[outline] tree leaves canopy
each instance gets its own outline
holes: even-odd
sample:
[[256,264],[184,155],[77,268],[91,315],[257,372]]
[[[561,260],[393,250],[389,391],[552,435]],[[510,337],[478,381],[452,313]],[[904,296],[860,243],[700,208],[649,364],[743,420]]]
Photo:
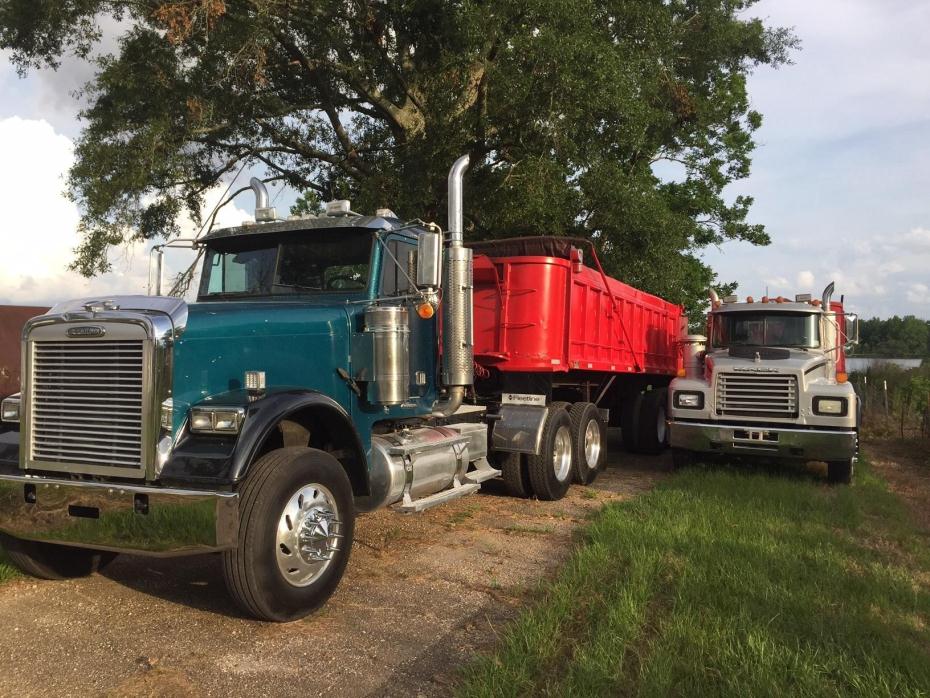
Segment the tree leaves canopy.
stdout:
[[323,198],[351,197],[355,211],[387,206],[404,216],[443,220],[447,167],[462,152],[473,156],[466,182],[466,234],[472,239],[545,233],[588,237],[594,241],[610,274],[684,305],[694,314],[715,274],[697,256],[702,248],[732,240],[768,244],[763,226],[746,222],[751,197],[726,198],[725,186],[747,176],[760,115],[750,107],[745,78],[753,66],[784,64],[796,42],[790,31],[744,17],[754,0],[323,0],[302,3],[294,0],[0,0],[0,41],[20,70],[54,68],[70,55],[89,56],[100,35],[100,18],[114,15],[125,29],[116,54],[99,58],[97,76],[85,89],[84,124],[68,189],[81,208],[83,241],[73,267],[87,276],[107,270],[107,249],[128,239],[175,235],[177,216],[185,207],[197,220],[204,192],[244,164],[264,167],[268,176]]

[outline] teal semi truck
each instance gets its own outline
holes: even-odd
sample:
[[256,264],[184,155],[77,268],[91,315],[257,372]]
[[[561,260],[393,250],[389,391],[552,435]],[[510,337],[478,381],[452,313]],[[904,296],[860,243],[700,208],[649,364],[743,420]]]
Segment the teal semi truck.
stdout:
[[[324,604],[343,576],[352,544],[356,513],[388,506],[411,513],[473,493],[488,479],[501,476],[510,494],[558,500],[573,482],[590,483],[605,464],[605,427],[618,396],[631,396],[624,414],[642,414],[641,442],[656,445],[662,442],[664,393],[639,394],[649,380],[666,385],[675,371],[675,342],[681,308],[621,285],[585,265],[576,243],[533,241],[538,248],[487,252],[476,292],[473,254],[462,235],[462,178],[469,159],[463,156],[449,171],[449,231],[418,221],[405,223],[386,210],[371,216],[354,214],[347,201],[330,202],[324,215],[278,220],[262,183],[255,179],[256,222],[210,232],[198,241],[204,257],[196,303],[158,295],[67,301],[30,320],[24,328],[22,393],[3,400],[0,434],[0,536],[11,561],[32,575],[52,579],[89,574],[121,552],[164,556],[219,552],[230,594],[245,612],[259,619],[289,622]],[[600,307],[587,329],[566,319],[578,304],[567,301],[576,288],[584,289],[587,308]],[[544,312],[530,300],[542,277],[554,310],[535,321],[513,322],[512,315]],[[606,332],[618,321],[620,304],[637,312],[637,324]],[[592,356],[584,365],[545,353],[566,351],[571,346]],[[475,336],[486,364],[475,384]],[[474,327],[473,311],[490,318]],[[625,340],[642,336],[636,348]]]

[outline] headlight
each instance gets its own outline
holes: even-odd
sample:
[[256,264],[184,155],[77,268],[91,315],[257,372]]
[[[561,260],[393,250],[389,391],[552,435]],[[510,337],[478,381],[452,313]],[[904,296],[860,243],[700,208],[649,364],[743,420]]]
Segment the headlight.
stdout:
[[675,408],[684,409],[703,409],[704,405],[704,394],[701,392],[675,391],[673,404]]
[[245,416],[244,408],[216,407],[191,407],[190,431],[198,433],[233,434],[238,433]]
[[7,398],[2,401],[2,407],[0,407],[0,419],[5,422],[18,423],[20,420],[20,407],[21,403],[19,395]]
[[821,397],[815,397],[813,401],[813,411],[815,415],[834,416],[846,416],[848,413],[848,400],[845,398]]

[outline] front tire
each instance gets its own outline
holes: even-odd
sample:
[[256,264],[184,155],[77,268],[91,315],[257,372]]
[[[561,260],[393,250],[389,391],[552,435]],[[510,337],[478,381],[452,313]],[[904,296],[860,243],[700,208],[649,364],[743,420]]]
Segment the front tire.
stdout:
[[101,570],[116,558],[117,553],[66,546],[20,539],[3,535],[0,541],[11,562],[24,573],[37,578],[56,581],[73,578],[85,577]]
[[667,403],[667,389],[660,388],[645,392],[640,403],[640,408],[638,424],[639,429],[638,448],[640,453],[653,455],[661,453],[668,444]]
[[350,555],[353,540],[355,515],[351,485],[343,468],[333,456],[317,449],[299,447],[278,449],[265,455],[253,465],[240,492],[240,527],[237,547],[223,553],[224,578],[231,596],[243,611],[260,620],[286,622],[304,617],[324,604],[336,589],[342,577]]
[[671,455],[672,470],[678,470],[692,466],[695,461],[695,456],[694,452],[683,449],[673,448]]
[[854,460],[852,458],[839,461],[832,461],[828,462],[828,482],[832,484],[851,484],[854,472]]
[[550,407],[543,431],[540,454],[528,456],[528,471],[534,493],[541,500],[554,501],[564,497],[571,483],[572,475],[572,445],[571,420],[565,409],[554,405]]
[[579,484],[587,485],[593,482],[606,463],[606,425],[601,421],[599,409],[592,403],[582,403],[572,404],[569,414],[572,423],[573,457],[573,481]]

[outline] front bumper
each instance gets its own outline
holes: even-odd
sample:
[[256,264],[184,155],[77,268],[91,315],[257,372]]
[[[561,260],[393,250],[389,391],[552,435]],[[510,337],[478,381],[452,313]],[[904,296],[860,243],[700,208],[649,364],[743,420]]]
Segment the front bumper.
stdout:
[[670,423],[670,443],[672,447],[691,451],[739,455],[754,455],[801,460],[818,460],[823,461],[842,460],[854,457],[857,452],[857,433],[853,430],[832,431],[828,430],[780,428],[766,425],[754,425],[750,426],[692,422],[674,422]]
[[238,536],[238,495],[234,493],[201,491],[74,481],[22,475],[0,475],[0,531],[14,537],[81,547],[157,556],[183,555],[212,552],[234,547]]

